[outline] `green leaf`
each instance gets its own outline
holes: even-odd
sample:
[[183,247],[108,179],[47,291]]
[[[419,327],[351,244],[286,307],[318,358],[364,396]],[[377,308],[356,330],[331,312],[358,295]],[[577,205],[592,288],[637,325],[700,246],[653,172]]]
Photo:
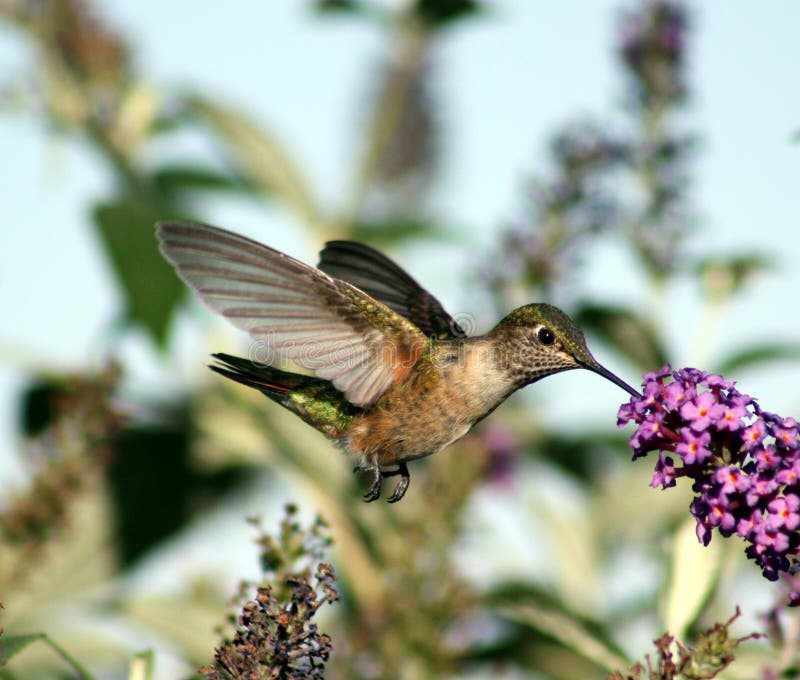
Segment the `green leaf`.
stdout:
[[315,9],[322,14],[327,14],[336,13],[343,14],[347,13],[354,14],[362,13],[364,9],[363,4],[354,0],[317,0],[315,3]]
[[6,664],[11,658],[36,641],[44,639],[45,633],[32,633],[21,635],[9,635],[5,634],[0,637],[0,665]]
[[720,363],[716,371],[723,375],[730,374],[761,363],[785,360],[800,360],[800,346],[796,343],[773,343],[750,348],[732,354]]
[[225,143],[241,173],[265,194],[273,196],[297,213],[308,225],[315,226],[319,220],[318,212],[305,178],[291,156],[278,139],[246,116],[223,105],[198,95],[192,95],[186,100],[186,104],[197,118],[211,127]]
[[428,220],[412,217],[403,217],[370,222],[361,222],[354,225],[348,236],[351,240],[362,241],[374,246],[387,247],[395,246],[404,242],[420,239],[437,239],[446,240],[452,238],[453,234],[443,229],[438,225]]
[[29,634],[12,636],[3,636],[0,640],[0,665],[7,663],[11,658],[34,642],[40,641],[47,645],[70,666],[81,680],[94,680],[92,676],[79,661],[45,633],[41,632]]
[[772,261],[762,254],[746,254],[706,258],[696,262],[695,271],[700,278],[707,293],[710,297],[724,299],[736,293],[757,274],[769,268]]
[[93,216],[99,233],[112,264],[125,298],[127,321],[143,326],[160,345],[165,343],[170,319],[184,292],[184,286],[160,254],[157,247],[154,232],[156,221],[167,217],[148,205],[128,199],[96,205]]
[[136,654],[130,662],[128,668],[128,673],[127,680],[152,680],[155,666],[155,656],[153,650],[146,650]]
[[697,619],[716,586],[723,558],[722,541],[712,541],[707,547],[699,543],[696,534],[696,520],[689,518],[675,531],[669,578],[663,600],[663,622],[666,630],[679,638],[683,638],[691,625]]
[[184,191],[192,190],[205,191],[211,190],[234,191],[254,191],[254,186],[208,169],[177,165],[175,166],[164,166],[153,173],[152,180],[160,194],[171,200]]
[[482,9],[481,4],[475,0],[417,0],[416,7],[417,13],[427,24],[435,28],[440,28],[459,20],[475,14]]
[[579,435],[554,431],[538,432],[534,442],[526,443],[522,451],[533,454],[537,459],[545,459],[552,465],[569,474],[584,483],[591,483],[597,481],[597,454],[622,456],[626,459],[630,458],[628,447],[628,436],[621,432],[611,430],[609,431],[592,431]]
[[585,305],[576,310],[575,319],[579,325],[594,332],[618,350],[637,366],[645,370],[650,370],[668,363],[666,353],[657,335],[650,325],[630,310],[619,307],[592,305]]
[[121,612],[129,622],[168,642],[172,648],[179,650],[184,657],[198,664],[207,658],[219,640],[214,631],[219,624],[226,619],[229,610],[224,597],[209,591],[204,593],[190,592],[172,597],[153,597],[133,598],[121,604]]
[[611,672],[618,668],[628,666],[627,660],[593,634],[578,621],[563,612],[533,604],[527,603],[522,605],[505,607],[497,611],[500,615],[517,622],[531,627],[556,640],[575,652]]

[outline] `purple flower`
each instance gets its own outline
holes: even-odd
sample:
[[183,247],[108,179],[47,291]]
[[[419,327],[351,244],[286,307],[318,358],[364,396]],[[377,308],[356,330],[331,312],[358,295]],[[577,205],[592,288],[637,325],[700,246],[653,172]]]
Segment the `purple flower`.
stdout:
[[717,483],[717,487],[721,493],[726,495],[743,492],[750,488],[751,481],[750,477],[743,472],[740,468],[733,466],[725,466],[717,469],[714,478]]
[[700,432],[706,429],[712,424],[719,420],[723,413],[723,408],[716,400],[713,392],[703,392],[694,399],[686,403],[681,407],[680,412],[681,417],[689,422],[691,427],[696,431]]
[[707,448],[712,438],[709,432],[705,432],[695,435],[690,428],[682,428],[680,432],[681,438],[681,442],[676,445],[675,452],[680,455],[685,465],[691,465],[704,462],[711,455],[711,451]]
[[[736,529],[737,521],[724,495],[717,497],[706,496],[700,503],[693,503],[691,507],[692,514],[707,528],[719,527],[721,533],[725,536],[731,535]],[[710,540],[710,532],[706,543]]]
[[698,540],[703,546],[707,546],[710,542],[712,535],[712,531],[713,527],[706,523],[698,520],[696,527],[696,533]]
[[663,426],[664,414],[657,412],[648,415],[640,424],[637,430],[632,436],[630,440],[630,445],[634,451],[641,451],[640,455],[644,455],[646,450],[654,448],[650,445],[657,443],[663,443],[666,439],[666,435]]
[[721,375],[713,374],[708,376],[705,380],[706,384],[709,388],[730,391],[735,387],[735,382],[724,380]]
[[[708,377],[708,373],[698,369],[687,367],[688,368],[679,369],[674,372],[674,377],[677,382],[686,384],[697,385]],[[664,377],[670,376],[668,372]]]
[[773,531],[783,528],[792,531],[800,525],[800,513],[797,512],[800,507],[800,498],[795,494],[789,494],[786,496],[773,499],[767,506],[768,514],[766,518],[766,528]]
[[679,382],[672,382],[664,388],[665,398],[665,405],[670,410],[677,410],[686,402],[695,398],[696,392],[695,387],[687,386]]
[[718,422],[719,429],[727,429],[733,432],[741,429],[744,425],[744,420],[749,414],[744,406],[736,404],[732,404],[724,407]]
[[655,471],[650,483],[650,487],[657,488],[659,485],[663,489],[675,486],[675,470],[672,458],[660,452],[655,467]]
[[660,395],[660,385],[655,382],[645,383],[642,397],[632,403],[634,411],[637,415],[642,416],[647,413],[658,400]]
[[747,450],[751,450],[760,444],[763,440],[766,433],[766,428],[763,420],[755,420],[752,425],[745,429],[742,436],[743,436],[744,445]]
[[669,364],[665,364],[658,372],[648,372],[644,374],[643,379],[643,384],[659,382],[664,378],[670,377],[672,373],[672,370]]
[[779,484],[776,479],[771,476],[766,475],[760,472],[751,476],[751,481],[750,488],[746,496],[746,502],[749,507],[753,507],[760,503],[765,498],[770,498],[778,488]]
[[785,533],[775,530],[771,530],[763,523],[756,532],[754,543],[759,546],[773,551],[779,554],[785,552],[789,546],[789,540]]
[[617,419],[617,426],[620,428],[624,426],[629,422],[635,419],[634,405],[632,398],[631,402],[626,403],[621,406],[618,412]]
[[743,538],[750,540],[759,529],[763,521],[763,514],[761,510],[753,510],[749,516],[740,518],[738,522],[737,521],[736,533]]
[[[671,371],[667,368],[644,376],[643,396],[634,398],[620,408],[618,422],[621,427],[632,421],[638,425],[630,440],[635,459],[655,450],[657,457],[651,486],[665,489],[675,485],[677,477],[689,477],[694,495],[689,511],[695,517],[698,540],[705,545],[711,541],[715,527],[724,538],[735,533],[749,543],[744,553],[756,562],[765,577],[772,581],[788,573],[792,565],[800,563],[800,428],[796,420],[763,411],[752,397],[737,391],[733,381],[692,368]],[[789,601],[790,606],[800,605],[800,588],[794,586]],[[677,467],[670,452],[680,459]]]
[[776,451],[775,447],[772,445],[767,445],[755,453],[756,470],[773,470],[777,468],[781,460]]
[[790,449],[797,449],[798,443],[798,429],[794,419],[786,419],[786,422],[791,421],[792,424],[779,426],[772,428],[772,434],[780,445]]
[[777,483],[790,487],[797,485],[800,478],[800,459],[794,459],[789,465],[789,467],[780,470],[775,477]]

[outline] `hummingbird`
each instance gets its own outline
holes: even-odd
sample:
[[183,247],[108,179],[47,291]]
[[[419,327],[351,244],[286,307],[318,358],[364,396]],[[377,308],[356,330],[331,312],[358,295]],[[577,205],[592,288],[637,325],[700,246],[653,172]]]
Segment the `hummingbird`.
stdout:
[[[546,303],[527,304],[512,311],[486,334],[469,337],[436,298],[393,261],[367,244],[341,240],[326,242],[316,268],[239,234],[201,223],[185,221],[161,221],[156,230],[161,252],[184,282],[211,308],[258,341],[258,361],[216,352],[211,369],[225,377],[259,391],[310,424],[356,460],[355,473],[369,473],[371,482],[363,498],[367,503],[380,497],[384,478],[400,476],[388,502],[401,501],[411,481],[407,462],[437,453],[464,436],[514,392],[547,376],[574,369],[587,369],[607,379],[638,398],[639,392],[601,365],[589,351],[581,328],[561,309]],[[270,364],[288,359],[316,375],[289,372]]]

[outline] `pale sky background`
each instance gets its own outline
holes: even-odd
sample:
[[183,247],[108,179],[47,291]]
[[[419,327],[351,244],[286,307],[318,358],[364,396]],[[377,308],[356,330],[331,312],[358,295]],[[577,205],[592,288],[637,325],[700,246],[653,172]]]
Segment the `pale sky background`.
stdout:
[[[530,172],[545,169],[544,148],[551,131],[582,115],[617,119],[623,86],[614,51],[617,2],[497,0],[486,18],[465,23],[447,34],[436,55],[444,131],[444,177],[432,200],[434,209],[462,229],[467,246],[456,251],[438,246],[430,256],[418,248],[394,254],[454,312],[476,313],[486,328],[492,321],[461,288],[464,267],[474,267],[495,240],[498,228],[522,212],[524,181]],[[790,139],[800,127],[800,2],[778,0],[769,3],[733,2],[693,3],[689,83],[695,94],[686,124],[702,138],[693,196],[701,224],[692,249],[709,254],[750,250],[775,256],[779,267],[760,280],[728,310],[711,345],[714,358],[764,338],[800,343],[800,322],[797,315],[800,188],[800,145]],[[156,86],[190,85],[245,110],[278,134],[301,162],[318,195],[333,204],[344,186],[363,114],[359,107],[370,90],[376,59],[383,54],[383,36],[368,23],[343,19],[316,20],[304,2],[255,0],[227,3],[117,1],[95,6],[133,42],[142,73]],[[0,482],[20,481],[15,458],[15,397],[25,375],[18,367],[81,368],[96,362],[120,298],[87,216],[91,203],[109,193],[109,174],[82,142],[52,135],[37,117],[7,110],[0,113],[0,429]],[[180,320],[170,369],[141,335],[126,339],[122,354],[136,363],[131,390],[165,394],[205,377],[203,365],[210,349],[197,331],[196,308]],[[286,215],[257,203],[222,199],[210,202],[205,220],[252,236],[312,263],[317,245],[301,241]],[[585,418],[613,426],[621,392],[578,371],[551,378],[544,413],[555,419]],[[669,292],[661,315],[681,365],[708,360],[698,329],[704,327],[693,289],[679,284]],[[800,416],[800,363],[787,363],[733,377],[768,410]],[[641,300],[640,276],[631,262],[609,247],[591,265],[585,285],[600,297]],[[29,46],[5,26],[0,26],[0,89],[20,79],[34,67]],[[206,158],[214,153],[202,140],[187,135],[174,146],[152,148],[153,155]],[[639,383],[630,366],[611,365],[630,382]],[[231,332],[226,351],[243,347],[246,339]],[[595,353],[608,366],[610,357]]]

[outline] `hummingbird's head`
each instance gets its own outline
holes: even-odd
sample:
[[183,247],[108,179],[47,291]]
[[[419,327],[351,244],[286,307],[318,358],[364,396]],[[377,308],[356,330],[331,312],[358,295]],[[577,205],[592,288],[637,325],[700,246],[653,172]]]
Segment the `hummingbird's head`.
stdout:
[[528,384],[558,372],[580,368],[584,368],[599,374],[635,396],[640,396],[636,390],[598,363],[589,350],[582,330],[569,316],[557,307],[544,303],[537,303],[523,306],[512,311],[492,330],[491,335],[499,340],[509,369],[519,375],[520,382]]

